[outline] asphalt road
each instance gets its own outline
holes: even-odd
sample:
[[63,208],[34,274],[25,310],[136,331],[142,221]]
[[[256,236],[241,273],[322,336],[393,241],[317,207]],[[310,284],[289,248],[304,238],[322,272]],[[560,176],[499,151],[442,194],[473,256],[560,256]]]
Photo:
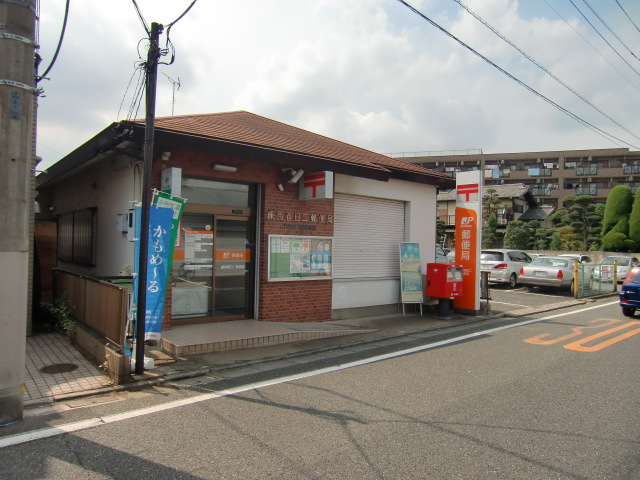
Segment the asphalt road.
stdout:
[[214,383],[184,382],[179,389],[162,388],[86,403],[64,411],[44,411],[17,425],[0,430],[0,479],[68,478],[245,478],[424,478],[589,479],[640,478],[640,385],[636,366],[640,335],[640,320],[625,318],[612,298],[531,318],[476,327],[473,332],[457,331],[433,344],[371,363],[362,358],[355,363],[277,380],[256,376],[254,385],[233,387],[222,393]]

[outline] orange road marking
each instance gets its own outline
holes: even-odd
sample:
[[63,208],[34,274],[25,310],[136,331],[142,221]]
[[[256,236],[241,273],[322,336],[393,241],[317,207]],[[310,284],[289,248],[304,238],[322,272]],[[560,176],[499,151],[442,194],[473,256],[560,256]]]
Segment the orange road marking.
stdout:
[[597,320],[592,320],[588,323],[594,323],[598,322],[603,324],[599,325],[578,327],[573,328],[572,333],[553,339],[545,339],[551,336],[551,334],[545,333],[523,340],[524,342],[536,345],[550,345],[564,341],[581,335],[585,329],[601,328],[621,321],[620,320],[612,319],[595,319]]
[[640,333],[640,327],[612,338],[592,346],[584,346],[584,344],[599,338],[635,325],[640,325],[640,321],[633,321],[593,335],[589,337],[573,342],[564,346],[564,348],[571,350],[583,352],[596,352],[618,342],[637,334]]

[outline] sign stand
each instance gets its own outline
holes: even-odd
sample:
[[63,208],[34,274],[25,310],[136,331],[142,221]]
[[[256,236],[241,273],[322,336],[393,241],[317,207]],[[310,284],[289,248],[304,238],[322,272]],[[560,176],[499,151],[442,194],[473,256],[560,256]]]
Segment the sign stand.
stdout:
[[420,304],[420,313],[422,316],[423,292],[421,270],[420,251],[418,243],[412,243],[404,242],[400,244],[400,289],[403,312],[403,317],[405,314],[405,303]]

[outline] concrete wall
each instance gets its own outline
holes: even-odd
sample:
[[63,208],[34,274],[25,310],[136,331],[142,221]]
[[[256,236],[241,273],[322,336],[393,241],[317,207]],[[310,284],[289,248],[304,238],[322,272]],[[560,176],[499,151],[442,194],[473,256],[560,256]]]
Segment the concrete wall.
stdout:
[[[420,244],[422,271],[426,271],[426,263],[435,261],[436,223],[436,187],[432,186],[397,180],[384,182],[340,175],[335,176],[335,192],[339,193],[405,201],[405,231],[404,240],[408,242],[416,242]],[[348,316],[337,310],[351,309],[351,316],[358,316],[358,311],[365,315],[371,315],[371,306],[387,306],[376,310],[380,313],[396,311],[400,298],[400,288],[399,279],[352,279],[346,280],[334,279],[332,297],[333,319]]]

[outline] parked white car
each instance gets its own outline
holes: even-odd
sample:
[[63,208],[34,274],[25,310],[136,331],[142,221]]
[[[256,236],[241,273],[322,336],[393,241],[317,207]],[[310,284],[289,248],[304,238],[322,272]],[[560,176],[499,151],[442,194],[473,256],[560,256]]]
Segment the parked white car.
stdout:
[[640,260],[636,257],[624,256],[607,256],[595,267],[593,274],[594,281],[613,282],[614,268],[614,260],[617,260],[617,279],[618,283],[623,283],[632,268],[640,264]]
[[520,250],[510,249],[483,249],[481,252],[480,262],[481,270],[489,272],[489,282],[507,284],[510,288],[514,288],[518,283],[519,273],[522,267],[531,263],[532,259],[528,254]]

